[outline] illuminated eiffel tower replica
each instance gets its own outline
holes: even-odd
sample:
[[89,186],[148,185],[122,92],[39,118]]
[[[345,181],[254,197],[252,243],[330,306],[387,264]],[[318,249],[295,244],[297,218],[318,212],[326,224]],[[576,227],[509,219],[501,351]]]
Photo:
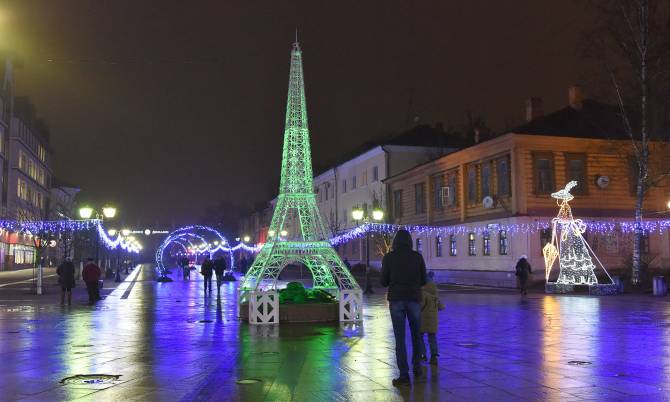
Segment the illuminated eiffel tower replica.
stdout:
[[335,292],[339,289],[348,290],[358,290],[359,286],[330,243],[317,205],[313,187],[313,177],[303,76],[302,53],[297,38],[291,50],[291,60],[279,194],[269,230],[267,239],[244,279],[241,289],[244,292],[255,290],[272,290],[277,288],[277,279],[283,268],[292,263],[302,263],[310,269],[313,279],[313,287]]

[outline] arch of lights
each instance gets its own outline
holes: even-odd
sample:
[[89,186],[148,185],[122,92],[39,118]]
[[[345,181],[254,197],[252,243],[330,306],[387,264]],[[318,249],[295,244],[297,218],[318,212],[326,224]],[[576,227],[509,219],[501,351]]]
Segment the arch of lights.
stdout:
[[[231,247],[229,247],[227,239],[217,230],[207,226],[199,225],[193,225],[180,228],[170,233],[157,249],[156,254],[156,259],[157,269],[163,277],[167,270],[164,264],[165,253],[169,246],[176,244],[187,252],[191,251],[197,254],[202,253],[214,254],[218,251],[228,252],[230,262],[229,268],[232,269],[234,264],[233,251]],[[212,247],[211,243],[216,243],[216,247]]]

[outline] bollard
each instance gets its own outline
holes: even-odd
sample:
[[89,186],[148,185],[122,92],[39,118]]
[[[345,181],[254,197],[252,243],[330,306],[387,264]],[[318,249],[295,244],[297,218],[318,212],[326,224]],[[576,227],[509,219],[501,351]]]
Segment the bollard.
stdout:
[[653,279],[653,295],[656,296],[666,296],[667,292],[667,289],[665,281],[663,276],[655,276]]

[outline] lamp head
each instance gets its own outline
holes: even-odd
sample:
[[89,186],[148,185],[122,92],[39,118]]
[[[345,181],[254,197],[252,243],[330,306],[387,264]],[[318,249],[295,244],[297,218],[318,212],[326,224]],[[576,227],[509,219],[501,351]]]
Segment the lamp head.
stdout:
[[379,209],[374,209],[372,213],[373,219],[373,220],[378,221],[382,221],[384,217],[384,213],[383,210]]
[[117,211],[115,207],[108,206],[104,206],[102,212],[103,210],[103,216],[106,218],[114,218],[116,215]]
[[356,208],[352,210],[352,218],[357,221],[359,221],[363,219],[364,215],[364,213],[363,209],[359,208]]
[[89,219],[92,217],[93,213],[93,209],[89,207],[83,207],[79,209],[79,214],[82,219]]

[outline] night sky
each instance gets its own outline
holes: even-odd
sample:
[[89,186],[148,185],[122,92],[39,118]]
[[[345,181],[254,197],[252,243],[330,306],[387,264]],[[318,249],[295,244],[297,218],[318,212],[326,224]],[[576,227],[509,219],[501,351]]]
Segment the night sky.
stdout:
[[462,125],[467,109],[480,113],[495,131],[522,120],[526,97],[542,96],[546,112],[565,106],[568,86],[580,80],[584,68],[577,48],[588,21],[579,3],[562,0],[339,1],[105,0],[6,0],[0,2],[0,46],[23,61],[16,75],[17,95],[29,95],[51,128],[55,175],[83,189],[83,198],[98,203],[108,201],[118,205],[120,217],[130,224],[162,226],[199,221],[206,207],[224,199],[248,204],[273,197],[278,183],[291,42],[298,26],[303,55],[314,164],[322,166],[373,137],[406,129],[410,98],[412,116],[419,116],[422,123],[442,122],[448,127]]

